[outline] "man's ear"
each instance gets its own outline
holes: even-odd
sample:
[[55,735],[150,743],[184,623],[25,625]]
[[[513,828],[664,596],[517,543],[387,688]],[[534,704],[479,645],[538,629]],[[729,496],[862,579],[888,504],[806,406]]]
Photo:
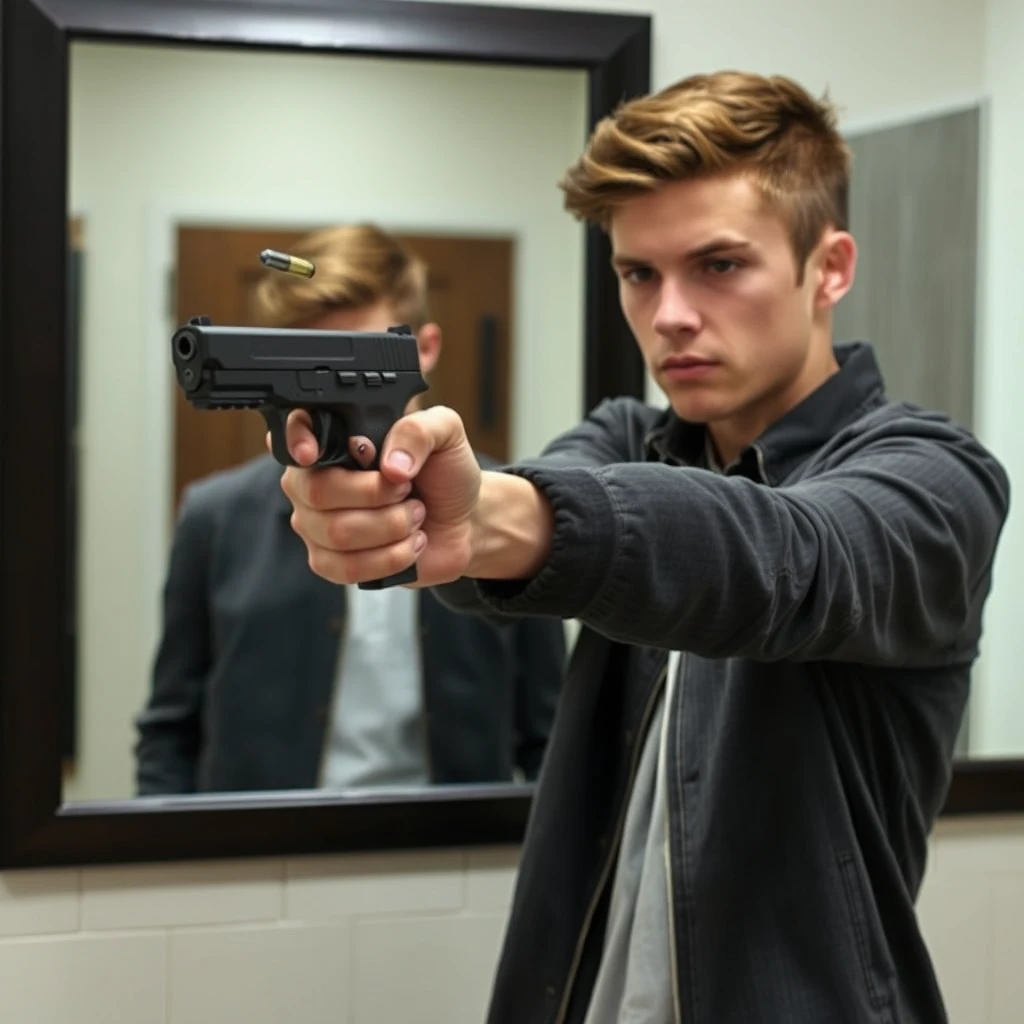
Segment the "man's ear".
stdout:
[[425,377],[432,371],[440,356],[442,341],[442,336],[440,326],[432,321],[423,325],[417,333],[417,342],[422,373]]
[[821,242],[819,251],[818,280],[815,297],[815,305],[820,309],[826,310],[834,308],[853,286],[858,255],[856,243],[849,232],[835,230],[827,233]]

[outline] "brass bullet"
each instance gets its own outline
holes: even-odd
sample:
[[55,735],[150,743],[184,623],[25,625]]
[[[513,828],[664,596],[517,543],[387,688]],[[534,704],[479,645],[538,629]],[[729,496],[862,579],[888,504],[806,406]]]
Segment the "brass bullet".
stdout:
[[315,267],[313,263],[305,259],[270,249],[265,249],[260,254],[260,260],[267,267],[309,278],[314,277]]

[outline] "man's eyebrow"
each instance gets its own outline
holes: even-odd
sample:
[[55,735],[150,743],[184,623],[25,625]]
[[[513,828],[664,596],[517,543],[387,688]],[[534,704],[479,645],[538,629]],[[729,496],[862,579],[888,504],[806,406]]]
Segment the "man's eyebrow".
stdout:
[[611,263],[614,267],[622,269],[630,269],[647,266],[649,262],[638,258],[629,256],[630,255],[618,253],[612,255]]
[[[685,253],[682,258],[689,261],[697,260],[722,253],[743,251],[753,249],[754,245],[748,240],[732,237],[716,238]],[[652,261],[621,252],[613,255],[611,260],[612,266],[621,269],[631,269],[648,267]]]
[[717,238],[688,252],[685,257],[690,260],[699,259],[725,252],[733,252],[753,249],[752,243],[744,239],[732,238]]

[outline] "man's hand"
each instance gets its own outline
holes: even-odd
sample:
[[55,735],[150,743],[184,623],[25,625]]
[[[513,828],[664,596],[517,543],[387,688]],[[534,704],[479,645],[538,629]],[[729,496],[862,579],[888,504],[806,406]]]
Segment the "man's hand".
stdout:
[[[419,587],[449,582],[465,574],[473,554],[473,518],[480,496],[481,472],[459,416],[449,408],[437,406],[404,416],[392,428],[384,444],[379,471],[341,468],[286,468],[281,485],[294,506],[291,525],[307,546],[311,571],[336,584],[354,583],[388,577],[416,562]],[[288,449],[300,467],[309,467],[317,458],[317,444],[306,413],[292,412],[287,425]],[[352,456],[372,463],[374,453],[368,439],[353,439]]]

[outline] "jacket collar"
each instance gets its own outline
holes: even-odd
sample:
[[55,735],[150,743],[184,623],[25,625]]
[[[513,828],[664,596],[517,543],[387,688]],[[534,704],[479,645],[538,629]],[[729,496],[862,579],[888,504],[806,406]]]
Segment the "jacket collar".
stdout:
[[[857,419],[864,410],[885,401],[884,382],[872,346],[863,341],[834,345],[839,370],[800,403],[764,431],[760,437],[745,449],[729,472],[739,473],[773,486],[782,482],[807,458],[845,426]],[[669,407],[645,437],[645,457],[688,465],[705,464],[708,439],[704,425],[681,420]]]

